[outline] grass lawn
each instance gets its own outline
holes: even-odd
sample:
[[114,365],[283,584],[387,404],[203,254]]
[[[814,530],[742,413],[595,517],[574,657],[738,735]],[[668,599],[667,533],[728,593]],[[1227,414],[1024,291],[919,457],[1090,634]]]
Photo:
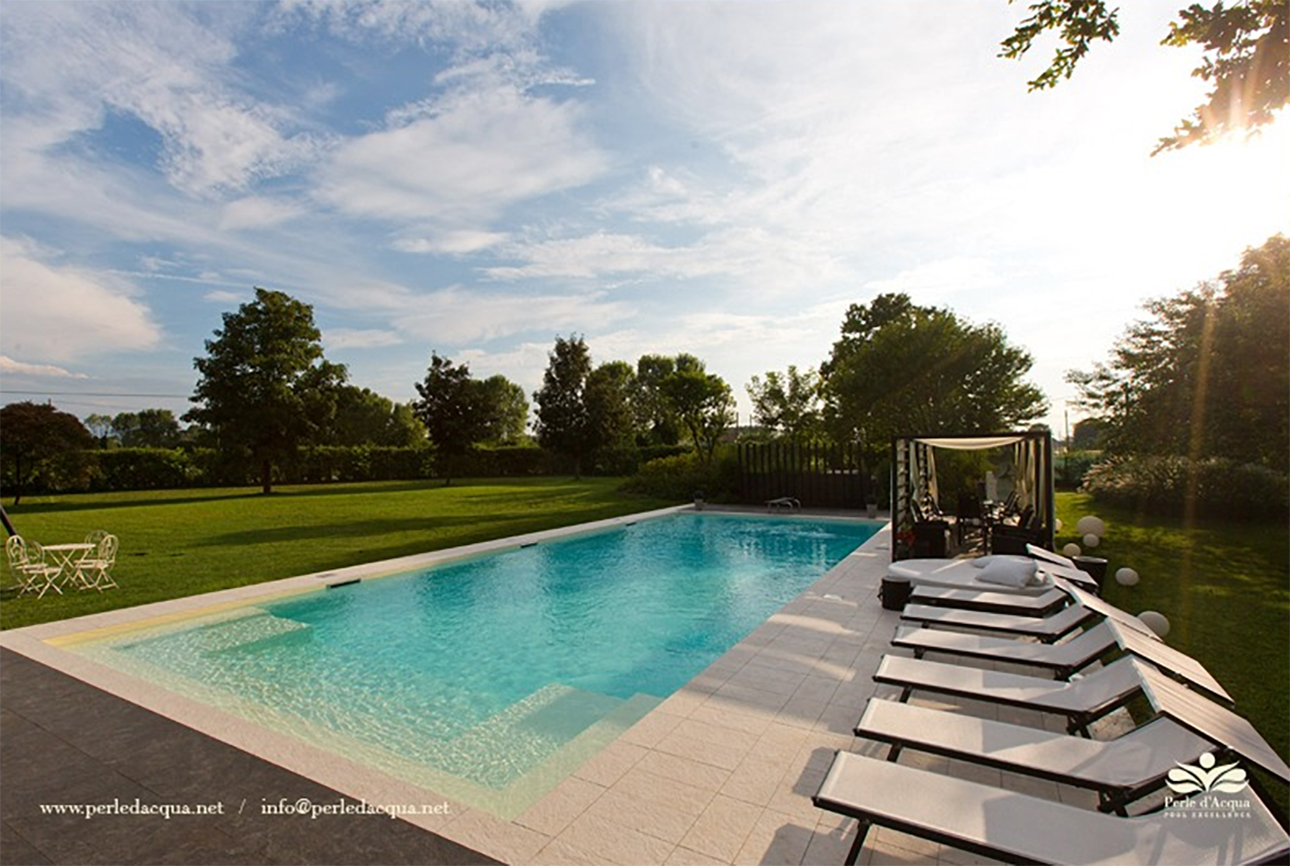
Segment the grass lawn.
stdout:
[[[1249,719],[1283,757],[1290,755],[1290,528],[1285,524],[1206,520],[1187,530],[1180,519],[1141,515],[1095,503],[1086,495],[1060,492],[1056,499],[1058,516],[1065,525],[1057,540],[1057,549],[1069,542],[1083,543],[1074,535],[1078,517],[1094,513],[1108,524],[1101,545],[1084,553],[1109,559],[1108,578],[1103,594],[1111,602],[1135,614],[1149,609],[1163,613],[1171,623],[1166,643],[1201,660],[1236,700],[1236,710]],[[1140,572],[1140,583],[1132,587],[1120,586],[1113,578],[1116,569],[1128,566]],[[1290,794],[1284,784],[1267,784],[1284,813],[1290,804]]]
[[[0,628],[11,628],[554,528],[677,504],[617,493],[621,478],[539,478],[533,479],[455,480],[450,487],[428,481],[298,486],[285,486],[264,497],[256,487],[31,497],[8,511],[19,533],[47,544],[82,540],[88,531],[101,528],[119,536],[121,546],[114,575],[121,588],[102,592],[49,593],[43,598],[15,597],[10,589],[0,600]],[[14,583],[6,568],[5,585]]]

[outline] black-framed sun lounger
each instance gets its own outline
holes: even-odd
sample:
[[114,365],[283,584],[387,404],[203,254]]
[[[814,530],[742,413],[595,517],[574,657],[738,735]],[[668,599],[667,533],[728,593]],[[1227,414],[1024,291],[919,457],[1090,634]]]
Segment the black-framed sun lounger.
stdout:
[[1195,762],[1202,755],[1222,747],[1168,718],[1159,717],[1112,740],[1099,741],[873,697],[854,731],[858,736],[892,745],[887,761],[895,760],[902,749],[908,748],[1097,791],[1103,811],[1121,811],[1132,802],[1164,785],[1166,774],[1180,762]]
[[876,825],[1011,863],[1129,864],[1249,864],[1266,862],[1290,852],[1290,838],[1262,801],[1249,790],[1241,795],[1251,806],[1239,816],[1188,819],[1156,813],[1132,817],[1115,816],[847,752],[838,752],[813,801],[818,808],[860,820],[861,827],[845,862],[854,864],[870,825]]
[[901,614],[902,621],[919,623],[926,626],[966,628],[1037,638],[1046,642],[1055,641],[1097,616],[1096,612],[1082,605],[1072,605],[1061,609],[1048,617],[1039,617],[992,613],[915,604],[907,604]]
[[1088,726],[1097,719],[1126,704],[1143,690],[1143,678],[1139,671],[1145,664],[1130,656],[1126,656],[1077,680],[1061,681],[885,654],[873,676],[875,682],[902,688],[901,701],[906,701],[916,690],[1059,714],[1068,718],[1068,731],[1088,735]]
[[1045,643],[951,631],[943,629],[906,626],[898,629],[892,641],[892,646],[912,650],[917,659],[929,652],[1036,667],[1049,670],[1056,679],[1069,679],[1072,674],[1105,656],[1119,647],[1117,634],[1106,620],[1059,643]]
[[904,627],[898,630],[892,641],[893,646],[912,650],[918,659],[930,652],[1051,669],[1056,678],[1065,679],[1117,649],[1150,661],[1165,674],[1199,687],[1230,704],[1234,700],[1201,663],[1190,656],[1112,620],[1106,619],[1096,625],[1061,642],[1049,644],[949,631],[941,629]]
[[1123,610],[1061,578],[1055,578],[1055,585],[1070,594],[1076,603],[1122,625],[1130,627],[1154,640],[1161,640],[1143,621],[1136,616]]
[[1154,710],[1228,749],[1250,763],[1285,781],[1290,783],[1290,768],[1282,757],[1273,749],[1248,720],[1222,705],[1178,683],[1148,665],[1142,665],[1143,692]]
[[1071,603],[1071,596],[1055,587],[1039,595],[1030,595],[930,586],[915,586],[911,591],[909,602],[944,607],[1028,616],[1046,616]]

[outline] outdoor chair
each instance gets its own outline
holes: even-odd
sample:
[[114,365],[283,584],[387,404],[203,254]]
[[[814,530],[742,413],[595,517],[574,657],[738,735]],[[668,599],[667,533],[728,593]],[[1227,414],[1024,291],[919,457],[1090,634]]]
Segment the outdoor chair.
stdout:
[[1261,864],[1290,852],[1290,837],[1260,798],[1248,789],[1240,796],[1249,802],[1249,810],[1221,820],[1196,820],[1156,813],[1123,818],[898,764],[839,751],[812,802],[819,808],[859,820],[860,827],[845,862],[854,865],[870,825],[877,825],[984,856],[1019,863],[1124,864]]
[[104,537],[110,534],[105,530],[98,529],[90,531],[85,537],[84,543],[94,545],[97,547]]
[[1137,656],[1150,662],[1167,675],[1201,688],[1231,705],[1233,698],[1203,665],[1192,657],[1134,630],[1107,619],[1063,642],[1047,644],[922,628],[899,629],[892,641],[893,646],[912,650],[917,659],[929,651],[968,658],[1049,668],[1057,679],[1068,679],[1076,672],[1116,651]]
[[6,552],[8,563],[18,582],[19,595],[34,593],[39,598],[51,589],[61,594],[61,590],[55,582],[61,572],[60,568],[46,563],[43,550],[37,542],[24,540],[21,536],[13,535],[6,540]]
[[119,544],[117,537],[111,534],[104,534],[94,549],[87,552],[85,556],[77,562],[76,566],[78,582],[86,589],[93,588],[100,591],[118,587],[110,572],[114,565]]
[[1202,755],[1222,747],[1166,717],[1158,717],[1114,739],[1099,741],[1034,728],[872,697],[854,731],[858,736],[891,745],[887,760],[894,761],[905,748],[1041,778],[1098,792],[1100,810],[1126,814],[1126,806],[1163,786],[1168,772],[1180,762],[1195,763]]
[[1138,669],[1145,664],[1129,655],[1076,680],[1062,681],[891,655],[884,655],[873,678],[877,683],[902,688],[900,701],[906,702],[915,690],[1062,715],[1067,719],[1067,731],[1087,736],[1090,723],[1125,705],[1143,690],[1143,678]]
[[910,602],[942,607],[1029,616],[1046,616],[1073,602],[1070,595],[1056,588],[1050,589],[1038,595],[1029,595],[988,590],[964,589],[927,585],[914,586],[909,598]]
[[1053,642],[1098,616],[1098,612],[1080,604],[1073,604],[1045,617],[1011,614],[1003,614],[917,604],[907,604],[901,614],[902,621],[938,627],[966,628],[1036,638],[1047,643]]

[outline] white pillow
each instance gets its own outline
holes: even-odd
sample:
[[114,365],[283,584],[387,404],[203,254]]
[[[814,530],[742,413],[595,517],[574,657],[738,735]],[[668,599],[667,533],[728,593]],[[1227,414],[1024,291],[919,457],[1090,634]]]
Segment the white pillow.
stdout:
[[979,581],[1014,587],[1022,587],[1030,585],[1037,574],[1037,563],[1033,560],[1024,557],[1012,558],[994,557],[992,561],[983,567],[977,577]]
[[1016,554],[995,554],[978,557],[972,560],[972,564],[978,568],[983,568],[988,566],[994,562],[1036,562],[1032,558],[1024,555]]

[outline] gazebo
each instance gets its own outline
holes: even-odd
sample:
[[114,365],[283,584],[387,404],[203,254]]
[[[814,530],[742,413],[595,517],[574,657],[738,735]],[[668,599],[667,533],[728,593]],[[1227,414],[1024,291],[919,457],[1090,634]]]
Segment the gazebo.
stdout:
[[[1054,527],[1052,436],[1046,429],[1020,432],[935,435],[898,437],[892,440],[891,479],[892,559],[945,556],[969,552],[1024,553],[1027,542],[1052,550]],[[982,452],[977,464],[990,466],[970,487],[960,477],[958,490],[943,490],[943,479],[938,479],[937,452]]]

